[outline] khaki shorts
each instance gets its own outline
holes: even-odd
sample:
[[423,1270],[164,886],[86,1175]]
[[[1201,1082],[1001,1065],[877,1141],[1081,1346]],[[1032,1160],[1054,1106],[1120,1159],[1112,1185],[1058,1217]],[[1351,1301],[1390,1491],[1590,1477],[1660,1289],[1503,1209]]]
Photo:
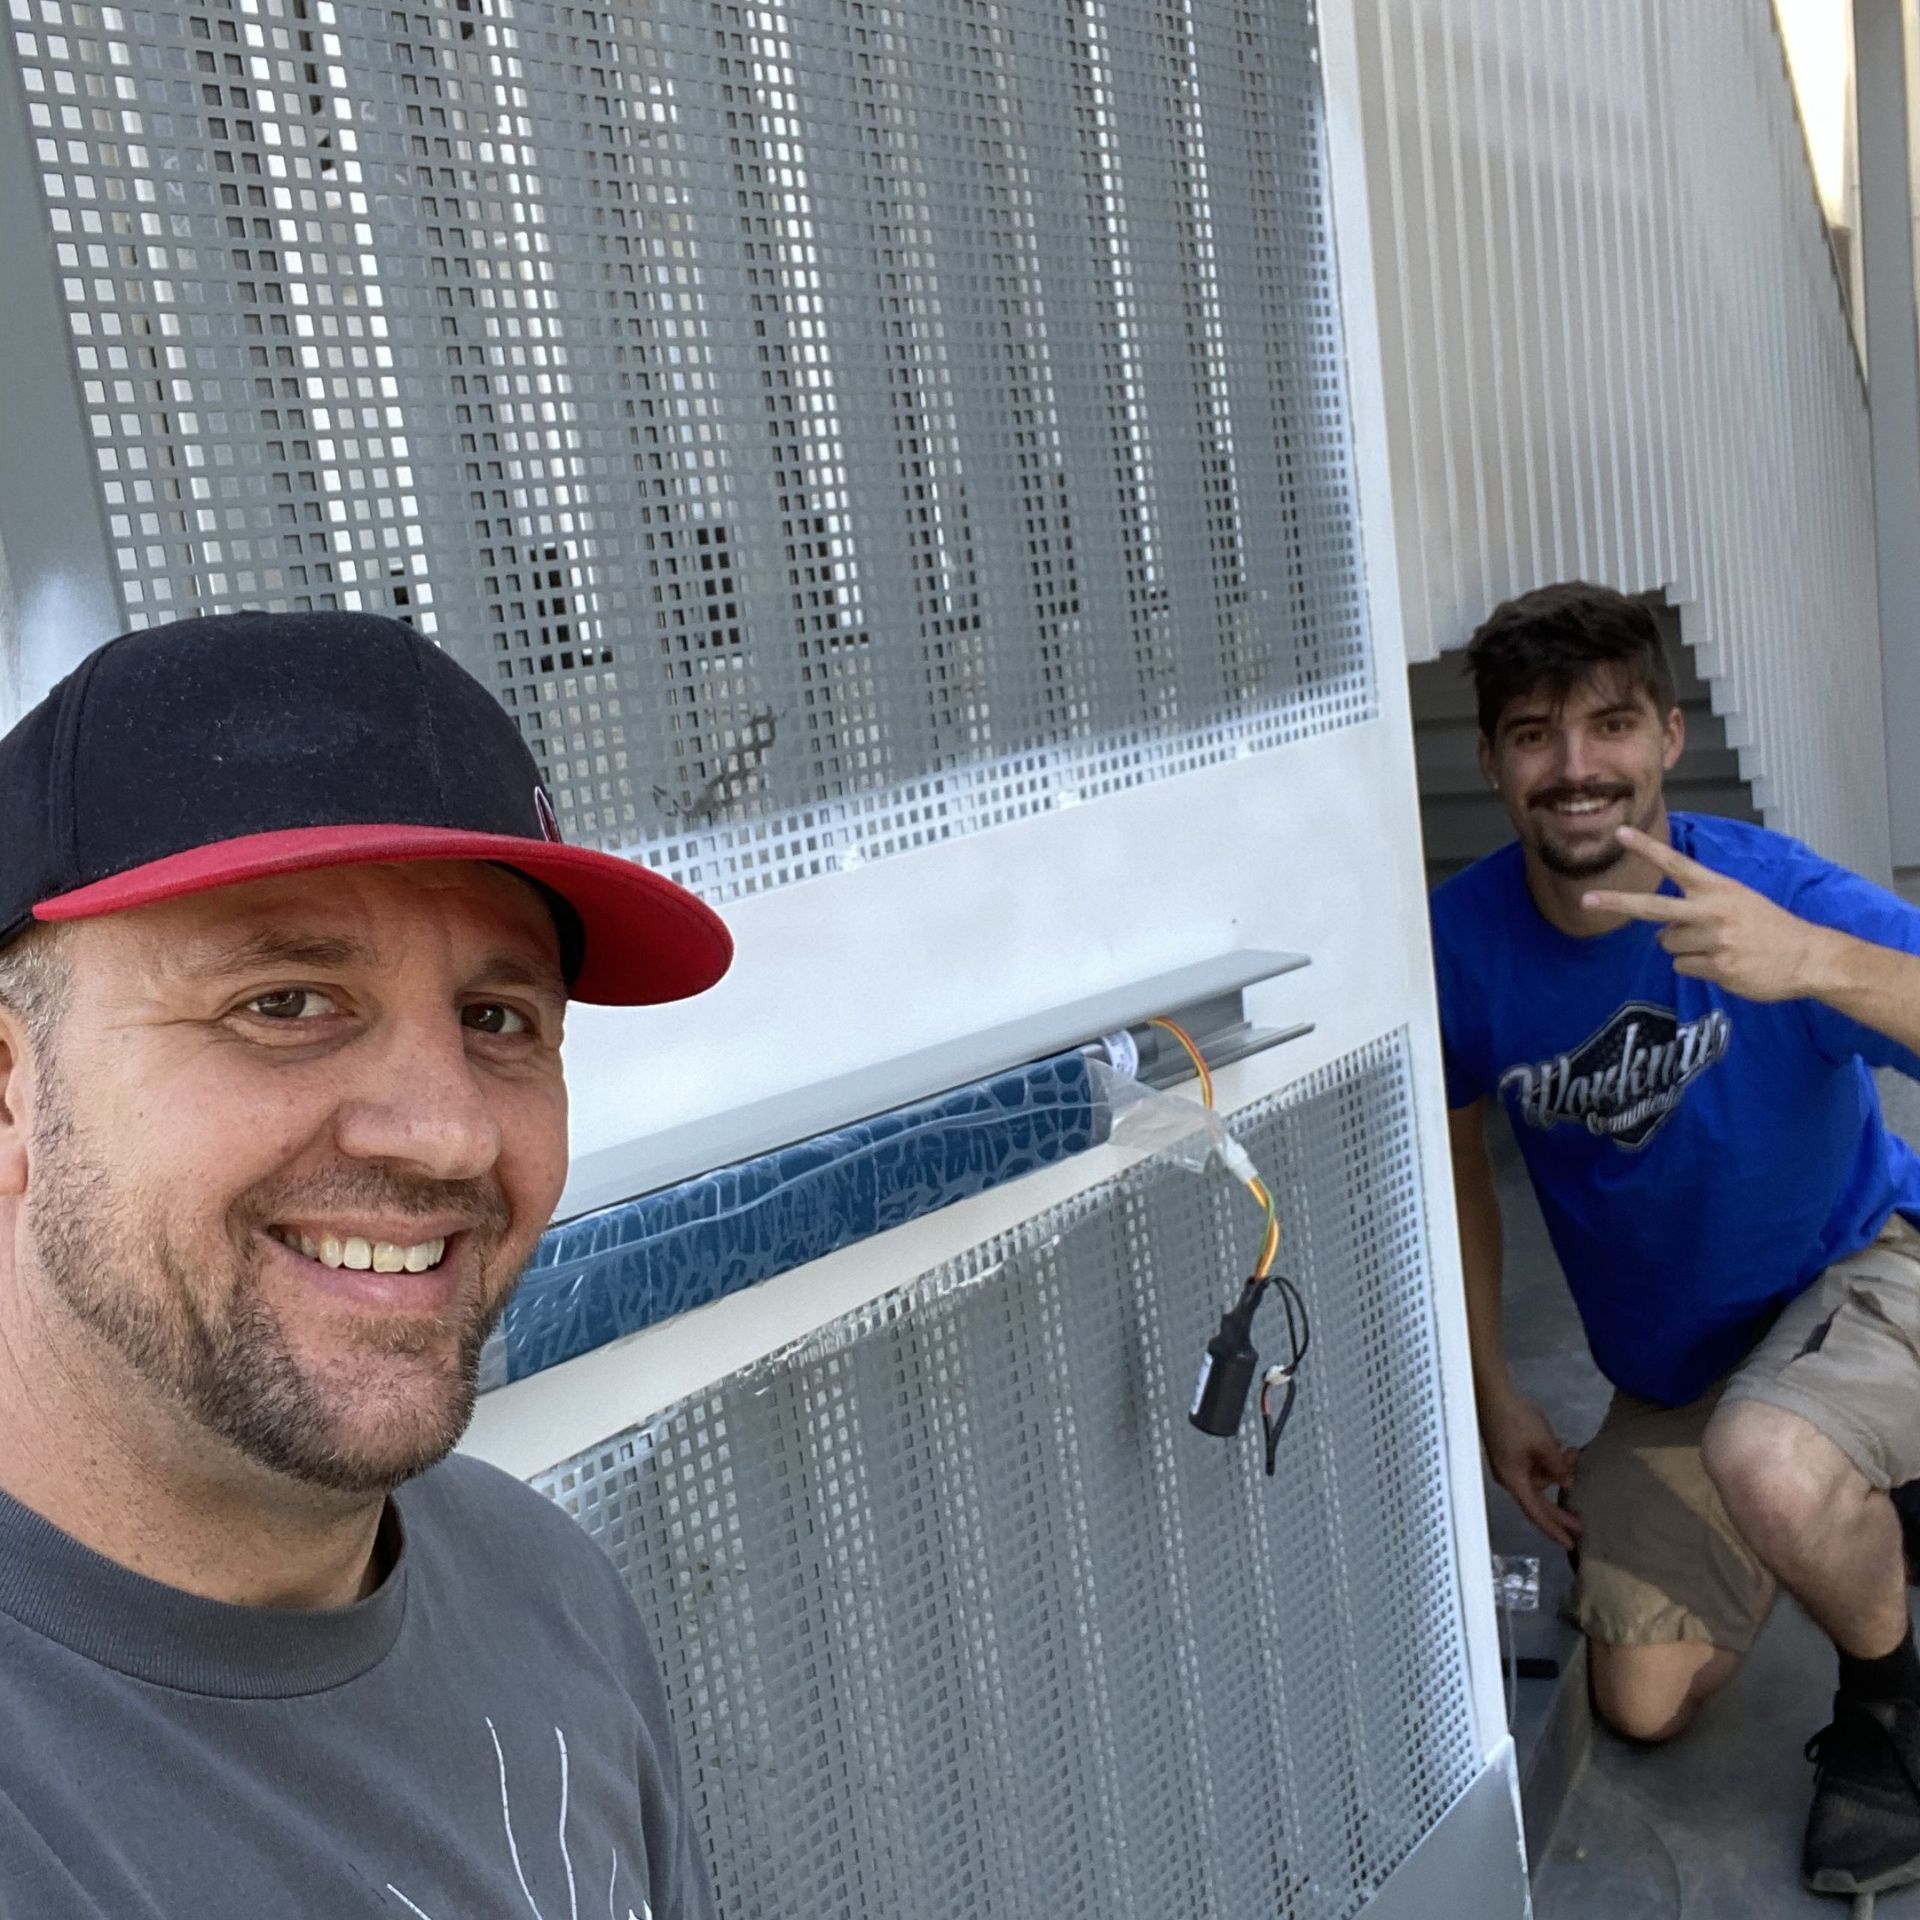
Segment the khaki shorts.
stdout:
[[1829,1269],[1787,1307],[1738,1369],[1698,1400],[1674,1409],[1618,1392],[1597,1434],[1580,1453],[1569,1503],[1585,1523],[1570,1611],[1588,1637],[1617,1646],[1693,1640],[1744,1653],[1771,1609],[1775,1583],[1735,1529],[1704,1469],[1699,1447],[1716,1407],[1749,1399],[1794,1412],[1832,1440],[1874,1487],[1884,1490],[1920,1477],[1920,1232],[1896,1214],[1873,1244]]

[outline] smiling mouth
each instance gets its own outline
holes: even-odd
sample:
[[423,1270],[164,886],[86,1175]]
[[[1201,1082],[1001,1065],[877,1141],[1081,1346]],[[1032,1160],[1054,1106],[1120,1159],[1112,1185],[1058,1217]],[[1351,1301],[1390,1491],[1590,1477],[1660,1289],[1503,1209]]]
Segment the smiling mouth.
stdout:
[[1603,796],[1583,795],[1552,799],[1535,803],[1537,808],[1561,819],[1576,820],[1597,816],[1628,798],[1625,793]]
[[421,1273],[431,1271],[442,1262],[448,1244],[444,1236],[405,1246],[358,1235],[311,1235],[288,1228],[268,1227],[265,1231],[283,1246],[328,1268],[389,1273]]

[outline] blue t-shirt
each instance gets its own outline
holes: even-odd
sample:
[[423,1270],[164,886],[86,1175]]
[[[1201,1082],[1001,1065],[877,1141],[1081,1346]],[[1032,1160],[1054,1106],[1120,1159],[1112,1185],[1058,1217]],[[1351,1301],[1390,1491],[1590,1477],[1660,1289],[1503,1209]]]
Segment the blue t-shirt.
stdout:
[[[1448,1103],[1458,1109],[1493,1094],[1508,1113],[1599,1367],[1620,1388],[1668,1405],[1689,1402],[1736,1365],[1772,1315],[1828,1266],[1870,1242],[1894,1210],[1920,1221],[1920,1161],[1884,1124],[1870,1066],[1895,1066],[1920,1079],[1920,1059],[1889,1038],[1811,999],[1760,1005],[1676,972],[1651,923],[1637,921],[1588,939],[1558,932],[1532,903],[1517,842],[1446,881],[1431,901]],[[1673,814],[1675,847],[1803,917],[1885,946],[1920,954],[1920,911],[1782,835],[1724,818]]]

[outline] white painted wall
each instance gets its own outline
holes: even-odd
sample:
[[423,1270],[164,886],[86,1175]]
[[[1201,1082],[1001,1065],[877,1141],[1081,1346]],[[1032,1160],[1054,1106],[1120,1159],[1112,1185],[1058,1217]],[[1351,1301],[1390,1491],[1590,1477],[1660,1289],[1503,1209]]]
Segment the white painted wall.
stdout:
[[1355,0],[1399,552],[1412,659],[1460,645],[1495,601],[1535,584],[1576,575],[1673,599],[1765,818],[1876,878],[1890,867],[1865,391],[1771,7],[1733,0]]

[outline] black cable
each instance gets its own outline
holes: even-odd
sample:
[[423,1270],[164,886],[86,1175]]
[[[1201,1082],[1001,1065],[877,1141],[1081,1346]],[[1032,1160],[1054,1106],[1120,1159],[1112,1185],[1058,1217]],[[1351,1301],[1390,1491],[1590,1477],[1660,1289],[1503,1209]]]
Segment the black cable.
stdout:
[[1263,1385],[1261,1405],[1261,1413],[1265,1437],[1265,1469],[1269,1478],[1276,1474],[1278,1447],[1296,1399],[1297,1382],[1288,1376],[1285,1380],[1285,1392],[1277,1415],[1270,1412],[1268,1401],[1270,1385]]
[[[1260,1409],[1265,1438],[1265,1466],[1270,1477],[1276,1473],[1278,1447],[1297,1399],[1297,1373],[1308,1351],[1312,1332],[1305,1302],[1297,1286],[1283,1275],[1271,1274],[1248,1278],[1236,1303],[1222,1315],[1219,1327],[1205,1352],[1188,1417],[1192,1426],[1218,1438],[1231,1438],[1238,1432],[1255,1376],[1260,1378]],[[1255,1314],[1270,1291],[1280,1297],[1288,1331],[1288,1358],[1261,1371],[1252,1335]],[[1276,1386],[1285,1390],[1276,1410],[1273,1395]]]
[[[1278,1448],[1296,1401],[1299,1369],[1307,1353],[1311,1337],[1310,1320],[1303,1297],[1294,1283],[1283,1275],[1273,1274],[1264,1283],[1277,1290],[1286,1317],[1290,1351],[1287,1361],[1270,1366],[1263,1377],[1260,1405],[1265,1441],[1265,1471],[1270,1478],[1276,1474]],[[1275,1385],[1283,1385],[1285,1390],[1277,1413],[1271,1409],[1270,1394]]]

